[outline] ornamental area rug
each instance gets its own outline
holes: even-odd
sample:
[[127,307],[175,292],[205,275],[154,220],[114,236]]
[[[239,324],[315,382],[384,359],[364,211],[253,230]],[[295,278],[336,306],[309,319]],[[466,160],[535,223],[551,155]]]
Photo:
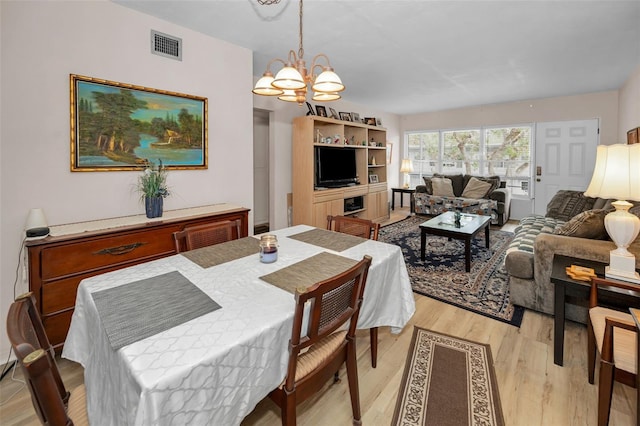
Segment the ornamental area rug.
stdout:
[[496,426],[504,426],[504,421],[493,363],[490,346],[454,337],[436,333],[415,326],[393,417],[392,426],[416,426],[420,425],[455,426],[469,425]]
[[381,228],[379,235],[380,241],[400,246],[402,250],[414,293],[415,292],[488,317],[520,327],[525,309],[510,303],[509,299],[508,276],[504,268],[504,259],[506,251],[513,237],[513,233],[490,229],[490,249],[485,248],[484,230],[480,232],[472,242],[471,251],[471,272],[465,272],[464,241],[435,236],[427,234],[425,262],[420,261],[420,230],[419,225],[429,219],[421,216],[414,216]]

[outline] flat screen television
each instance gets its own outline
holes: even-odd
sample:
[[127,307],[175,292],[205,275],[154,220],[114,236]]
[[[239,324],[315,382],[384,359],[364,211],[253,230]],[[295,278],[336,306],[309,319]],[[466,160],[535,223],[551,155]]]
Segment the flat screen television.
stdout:
[[317,146],[315,150],[315,183],[316,187],[341,187],[354,185],[358,183],[356,163],[356,153],[354,148],[345,148]]

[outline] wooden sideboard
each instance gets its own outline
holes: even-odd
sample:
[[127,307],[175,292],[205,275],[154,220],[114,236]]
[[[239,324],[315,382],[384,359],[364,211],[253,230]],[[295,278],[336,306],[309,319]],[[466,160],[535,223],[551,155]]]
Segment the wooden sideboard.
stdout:
[[56,350],[60,351],[65,341],[75,305],[77,288],[81,280],[96,275],[175,254],[175,247],[172,234],[189,226],[225,220],[240,220],[242,237],[248,235],[248,209],[227,204],[219,204],[189,209],[166,211],[162,218],[148,219],[142,215],[50,227],[52,233],[44,239],[29,240],[25,242],[28,255],[29,289],[35,296],[48,338]]

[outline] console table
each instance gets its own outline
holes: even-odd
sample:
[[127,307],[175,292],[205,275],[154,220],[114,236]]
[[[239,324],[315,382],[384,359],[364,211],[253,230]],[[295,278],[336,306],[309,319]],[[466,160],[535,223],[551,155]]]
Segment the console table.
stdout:
[[209,206],[165,211],[163,217],[150,219],[143,215],[130,216],[54,226],[50,227],[50,235],[40,239],[28,239],[25,243],[28,257],[29,289],[34,295],[49,340],[57,351],[61,350],[66,337],[75,305],[77,288],[81,280],[96,275],[175,254],[175,247],[172,234],[189,226],[227,220],[240,220],[242,237],[248,236],[248,215],[249,209],[229,204],[218,204]]

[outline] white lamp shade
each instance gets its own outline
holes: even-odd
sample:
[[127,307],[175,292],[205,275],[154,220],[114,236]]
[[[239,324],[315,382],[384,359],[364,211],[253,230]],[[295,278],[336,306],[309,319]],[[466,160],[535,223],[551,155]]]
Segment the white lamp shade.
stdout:
[[342,91],[346,88],[342,83],[338,75],[329,67],[325,67],[323,72],[317,77],[312,87],[313,90],[317,92],[322,92],[333,93]]
[[298,70],[291,66],[284,66],[276,75],[275,79],[271,84],[275,87],[280,89],[289,90],[303,89],[306,85],[304,79]]
[[327,101],[332,101],[340,99],[341,97],[338,93],[318,92],[314,92],[314,94],[312,98],[312,100],[320,102]]
[[403,159],[401,165],[400,172],[405,173],[409,173],[413,172],[413,168],[412,161],[410,158],[405,158],[407,159]]
[[32,208],[29,212],[27,218],[25,226],[25,230],[28,230],[38,228],[44,228],[48,227],[47,222],[43,209],[39,208]]
[[273,74],[267,71],[257,82],[252,92],[259,95],[271,96],[275,96],[283,94],[283,90],[275,87],[271,84],[274,80]]
[[595,166],[591,182],[584,194],[585,196],[621,200],[631,200],[640,201],[640,144],[632,144],[628,145],[618,144],[613,145],[602,145],[598,146]]

